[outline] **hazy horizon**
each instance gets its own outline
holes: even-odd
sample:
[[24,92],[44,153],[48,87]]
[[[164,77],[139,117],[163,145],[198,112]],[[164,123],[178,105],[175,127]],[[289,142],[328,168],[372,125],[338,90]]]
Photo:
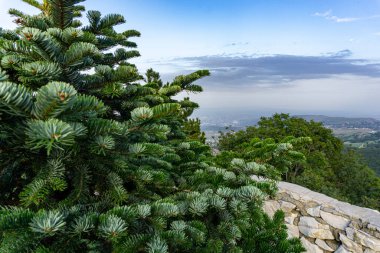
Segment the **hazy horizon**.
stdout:
[[[142,37],[134,39],[142,56],[132,60],[142,72],[151,67],[160,72],[164,80],[169,80],[176,75],[189,73],[199,69],[209,69],[212,75],[198,82],[204,87],[204,92],[191,96],[193,100],[199,103],[201,108],[195,115],[202,115],[208,112],[229,111],[234,114],[244,111],[249,111],[266,116],[275,112],[282,112],[294,114],[321,114],[329,116],[365,117],[380,118],[380,52],[379,48],[380,36],[380,0],[333,0],[329,1],[307,0],[232,1],[220,0],[185,0],[181,1],[161,0],[153,0],[125,1],[125,5],[115,0],[109,0],[106,5],[96,1],[84,2],[87,10],[100,9],[104,14],[119,13],[126,17],[127,23],[119,27],[120,30],[135,29],[142,33]],[[12,1],[0,0],[0,27],[11,29],[15,27],[11,17],[6,13],[9,8],[16,8],[29,13],[31,12],[21,0]]]
[[308,111],[306,112],[301,110],[291,112],[287,111],[275,110],[263,109],[259,110],[243,108],[238,108],[230,110],[224,110],[216,108],[201,108],[198,110],[196,110],[192,116],[192,118],[200,118],[203,125],[231,125],[235,124],[247,126],[252,124],[251,122],[257,121],[262,117],[267,117],[271,116],[276,113],[285,113],[291,116],[326,116],[330,117],[357,118],[370,118],[375,119],[380,121],[380,116],[362,115],[353,115],[338,111],[334,112],[326,112],[320,111],[316,112]]

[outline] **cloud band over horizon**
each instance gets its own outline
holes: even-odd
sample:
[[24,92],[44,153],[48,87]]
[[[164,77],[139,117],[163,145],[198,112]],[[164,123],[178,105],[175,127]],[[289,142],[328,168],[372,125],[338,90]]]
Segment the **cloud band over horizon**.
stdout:
[[212,75],[203,81],[208,88],[218,88],[251,87],[255,86],[260,87],[267,87],[266,85],[273,87],[286,84],[296,80],[317,79],[328,78],[332,76],[347,75],[375,78],[380,78],[380,62],[375,62],[362,59],[351,58],[352,52],[347,49],[338,52],[315,56],[283,55],[282,54],[266,56],[250,55],[215,55],[192,57],[184,57],[172,59],[167,61],[151,62],[164,72],[164,77],[169,78],[184,71],[189,72],[200,69],[207,69],[211,71]]
[[363,59],[352,58],[352,51],[346,50],[314,56],[280,55],[263,56],[255,55],[214,55],[194,57],[183,57],[165,61],[153,61],[149,64],[155,66],[163,75],[164,81],[169,81],[176,75],[187,73],[200,69],[207,69],[211,70],[211,76],[198,81],[204,87],[205,92],[190,96],[202,106],[199,115],[211,114],[207,109],[214,109],[212,114],[233,108],[236,112],[251,110],[260,111],[264,114],[279,112],[308,114],[315,113],[321,113],[331,116],[366,116],[379,118],[380,114],[377,110],[380,106],[380,63]]

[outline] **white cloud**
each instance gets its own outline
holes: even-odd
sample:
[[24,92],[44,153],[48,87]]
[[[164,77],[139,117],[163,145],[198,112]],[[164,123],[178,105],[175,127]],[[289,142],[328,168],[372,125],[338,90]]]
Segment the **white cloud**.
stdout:
[[316,12],[314,15],[314,16],[326,18],[324,19],[329,20],[336,22],[337,23],[344,23],[353,22],[355,21],[372,19],[380,18],[380,15],[374,15],[366,17],[339,17],[332,14],[332,10],[327,10],[329,11],[321,12]]
[[313,15],[315,16],[326,17],[331,16],[332,10],[328,10],[322,13],[318,12],[317,12]]
[[231,43],[225,44],[225,47],[231,47],[244,46],[249,45],[249,42],[233,42]]

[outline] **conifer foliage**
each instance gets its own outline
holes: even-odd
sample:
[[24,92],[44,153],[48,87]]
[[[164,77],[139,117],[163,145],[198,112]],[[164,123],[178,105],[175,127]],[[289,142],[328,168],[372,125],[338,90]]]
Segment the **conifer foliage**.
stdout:
[[[260,209],[264,198],[275,193],[275,181],[268,178],[277,169],[270,165],[236,159],[225,168],[214,167],[210,151],[199,128],[199,121],[187,119],[198,105],[188,99],[178,100],[173,97],[183,91],[199,92],[203,89],[193,82],[210,74],[205,69],[175,78],[172,82],[164,83],[157,72],[150,69],[143,76],[128,60],[139,55],[135,43],[129,39],[141,35],[137,30],[117,32],[114,27],[125,22],[123,16],[114,14],[103,16],[97,11],[87,11],[88,26],[83,26],[79,20],[85,10],[80,0],[22,0],[40,10],[40,14],[31,16],[14,9],[9,10],[18,26],[14,31],[0,29],[0,252],[34,252],[38,253],[61,252],[302,252],[299,240],[288,240],[281,212],[271,220]],[[250,178],[254,174],[267,176],[268,180],[255,181]]]

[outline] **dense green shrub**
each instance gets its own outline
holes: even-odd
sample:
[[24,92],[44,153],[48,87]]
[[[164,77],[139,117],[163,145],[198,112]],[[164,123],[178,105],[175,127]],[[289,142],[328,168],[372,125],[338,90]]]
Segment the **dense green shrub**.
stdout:
[[[284,180],[305,186],[311,189],[354,204],[377,209],[380,209],[380,178],[375,175],[374,171],[366,166],[354,151],[346,151],[341,140],[334,136],[331,129],[326,128],[320,123],[313,121],[309,122],[303,119],[290,116],[286,114],[276,114],[271,117],[262,117],[257,126],[253,126],[249,127],[245,130],[234,132],[222,133],[219,142],[219,148],[222,152],[216,159],[218,164],[227,163],[234,157],[240,157],[248,159],[247,153],[255,142],[267,138],[272,138],[274,142],[283,142],[291,136],[299,138],[306,136],[310,138],[309,141],[303,138],[296,143],[292,143],[294,151],[297,151],[305,155],[306,160],[294,161],[291,166],[285,167],[286,173],[282,174]],[[274,164],[275,160],[267,162]]]
[[[149,69],[144,77],[126,60],[139,55],[137,51],[127,49],[137,47],[129,38],[141,35],[133,30],[118,32],[113,27],[125,22],[123,16],[114,14],[103,16],[97,11],[87,12],[88,26],[82,26],[78,19],[84,10],[80,0],[23,0],[40,10],[40,14],[31,16],[16,10],[9,10],[18,25],[16,31],[0,30],[0,206],[0,252],[39,252],[269,252],[302,252],[302,247],[297,239],[288,240],[281,211],[271,220],[261,209],[261,203],[266,197],[274,194],[279,170],[263,161],[258,163],[235,159],[226,169],[213,166],[209,147],[204,144],[204,137],[199,129],[199,122],[187,119],[198,105],[188,99],[178,100],[173,97],[183,91],[199,92],[203,89],[194,82],[210,73],[206,69],[175,78],[172,82],[164,84],[157,73]],[[287,153],[280,144],[276,144],[271,152]],[[266,180],[258,182],[251,178],[253,174],[266,176]]]

